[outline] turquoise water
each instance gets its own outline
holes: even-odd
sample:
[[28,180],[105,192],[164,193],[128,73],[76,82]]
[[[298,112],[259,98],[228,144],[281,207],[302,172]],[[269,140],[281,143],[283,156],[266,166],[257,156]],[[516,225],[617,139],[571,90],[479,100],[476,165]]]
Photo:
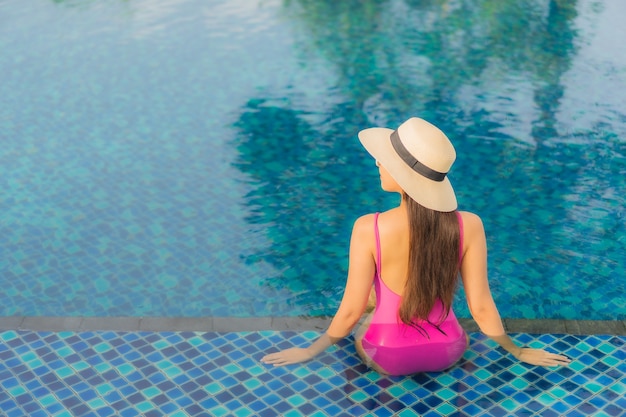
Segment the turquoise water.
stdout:
[[[394,127],[413,114],[425,118],[447,131],[459,154],[451,175],[462,208],[482,215],[488,235],[490,279],[503,318],[625,319],[626,221],[626,63],[624,4],[619,1],[520,1],[516,2],[370,1],[73,1],[0,1],[0,180],[0,251],[1,315],[172,316],[243,316],[332,314],[342,294],[351,224],[359,215],[394,205],[396,199],[379,191],[376,168],[355,139],[359,129],[376,125]],[[459,316],[468,316],[461,296],[455,305]]]

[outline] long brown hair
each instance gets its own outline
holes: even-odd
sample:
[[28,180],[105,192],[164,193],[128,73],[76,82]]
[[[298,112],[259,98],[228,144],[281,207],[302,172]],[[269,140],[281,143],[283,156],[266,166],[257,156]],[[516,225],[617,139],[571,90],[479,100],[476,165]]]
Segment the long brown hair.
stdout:
[[460,242],[459,223],[455,212],[438,212],[424,207],[404,193],[402,198],[406,200],[409,223],[409,250],[408,275],[399,312],[400,319],[406,324],[416,327],[421,328],[417,322],[421,320],[428,321],[428,317],[437,299],[442,301],[444,308],[444,314],[433,324],[437,327],[446,317],[449,313],[458,282],[459,266],[459,248]]

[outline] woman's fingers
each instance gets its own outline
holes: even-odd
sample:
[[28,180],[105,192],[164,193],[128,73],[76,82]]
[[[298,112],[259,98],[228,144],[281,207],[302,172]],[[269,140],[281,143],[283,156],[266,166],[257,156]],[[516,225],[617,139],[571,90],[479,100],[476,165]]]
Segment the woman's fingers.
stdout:
[[571,359],[563,355],[558,354],[550,353],[542,349],[523,348],[519,359],[527,363],[543,366],[553,366],[566,365],[570,363]]
[[272,354],[271,354],[264,356],[261,360],[261,362],[269,364],[275,364],[279,363],[285,360],[281,357],[280,352]]
[[282,351],[266,355],[260,361],[267,364],[272,364],[276,366],[279,366],[292,364],[306,361],[311,359],[311,354],[307,349],[297,348],[291,348]]

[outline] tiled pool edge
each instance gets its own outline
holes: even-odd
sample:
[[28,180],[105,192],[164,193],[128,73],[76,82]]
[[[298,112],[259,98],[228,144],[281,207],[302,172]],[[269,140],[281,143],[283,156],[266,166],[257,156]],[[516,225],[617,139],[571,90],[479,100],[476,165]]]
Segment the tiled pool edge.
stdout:
[[[174,318],[168,317],[54,317],[32,316],[0,316],[0,330],[63,331],[151,331],[155,332],[170,331],[198,331],[229,332],[274,330],[278,331],[293,330],[324,330],[330,322],[330,317],[268,317],[250,318],[216,317],[189,318],[185,317]],[[515,333],[544,334],[542,333],[559,334],[592,335],[605,334],[626,336],[626,320],[604,321],[599,320],[523,319],[502,319],[508,332]],[[478,332],[479,328],[473,320],[462,318],[458,320],[468,332]]]

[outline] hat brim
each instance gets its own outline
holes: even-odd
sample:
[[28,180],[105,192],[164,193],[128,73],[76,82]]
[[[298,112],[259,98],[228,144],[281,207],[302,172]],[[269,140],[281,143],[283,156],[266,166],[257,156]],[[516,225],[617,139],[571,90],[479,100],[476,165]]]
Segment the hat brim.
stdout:
[[450,212],[457,209],[457,200],[452,186],[447,176],[440,182],[431,180],[417,173],[398,156],[391,143],[390,136],[394,129],[376,127],[366,129],[359,132],[358,137],[361,143],[368,152],[373,157],[381,164],[404,191],[413,199],[424,207],[441,212]]

